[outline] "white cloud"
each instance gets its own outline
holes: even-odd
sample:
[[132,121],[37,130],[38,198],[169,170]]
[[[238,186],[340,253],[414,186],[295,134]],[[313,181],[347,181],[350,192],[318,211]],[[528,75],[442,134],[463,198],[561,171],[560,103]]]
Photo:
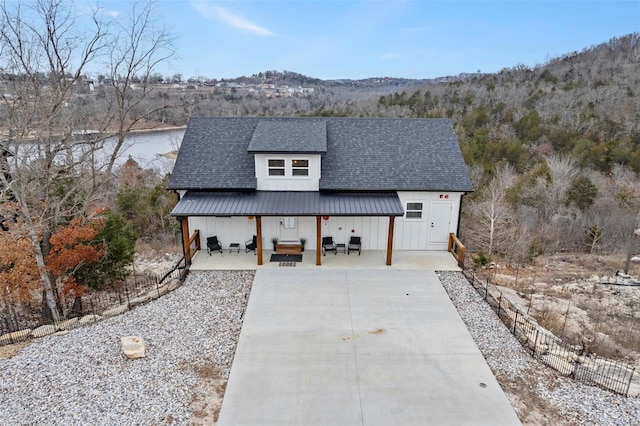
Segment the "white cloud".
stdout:
[[202,0],[192,0],[191,3],[192,7],[200,14],[207,19],[212,20],[220,21],[241,31],[260,36],[270,36],[274,34],[266,28],[260,26],[239,15],[237,15],[222,7],[211,4]]
[[121,14],[121,12],[119,11],[106,11],[106,14],[115,19],[116,18],[118,18]]
[[389,53],[381,54],[379,57],[380,60],[392,60],[401,58],[405,55],[398,53],[391,52]]

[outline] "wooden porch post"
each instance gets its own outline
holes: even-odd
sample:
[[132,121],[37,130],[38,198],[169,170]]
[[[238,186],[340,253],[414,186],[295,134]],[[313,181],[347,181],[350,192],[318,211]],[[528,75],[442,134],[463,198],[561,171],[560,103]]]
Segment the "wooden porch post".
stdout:
[[316,265],[319,266],[321,265],[321,216],[316,216]]
[[262,233],[261,216],[256,216],[256,224],[257,244],[257,248],[256,246],[257,254],[257,259],[258,265],[263,265],[263,261],[262,238]]
[[387,248],[386,265],[391,267],[392,263],[392,251],[393,247],[394,227],[394,223],[395,217],[393,216],[389,216],[389,222],[388,237]]
[[191,261],[190,238],[189,230],[188,217],[180,217],[182,235],[183,243],[183,249],[185,260],[186,265],[191,265]]

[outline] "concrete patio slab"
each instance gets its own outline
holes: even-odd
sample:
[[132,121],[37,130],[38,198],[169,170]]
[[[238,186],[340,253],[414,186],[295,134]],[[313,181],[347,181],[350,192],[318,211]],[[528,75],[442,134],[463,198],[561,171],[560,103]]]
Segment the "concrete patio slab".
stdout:
[[219,419],[219,425],[516,425],[518,419],[433,271],[415,270],[361,270],[280,268],[257,270]]
[[[354,253],[348,255],[343,253],[334,254],[329,252],[326,256],[321,256],[322,265],[318,266],[315,264],[316,254],[315,250],[306,250],[303,254],[302,262],[296,263],[296,269],[368,269],[419,270],[460,271],[457,262],[448,251],[394,251],[391,266],[386,266],[386,252],[374,250],[363,251],[360,256]],[[281,267],[278,262],[270,262],[270,258],[273,251],[265,250],[263,254],[263,265],[257,266],[257,256],[252,252],[246,253],[243,249],[238,253],[230,253],[225,249],[222,253],[214,252],[209,256],[206,250],[199,250],[192,260],[191,270],[243,270],[266,269],[281,269],[290,267]]]

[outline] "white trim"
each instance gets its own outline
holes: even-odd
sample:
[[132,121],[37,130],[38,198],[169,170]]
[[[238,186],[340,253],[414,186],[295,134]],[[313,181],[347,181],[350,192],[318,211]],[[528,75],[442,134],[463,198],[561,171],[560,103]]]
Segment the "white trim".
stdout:
[[[310,160],[309,158],[301,157],[290,158],[291,174],[292,178],[304,178],[308,179],[310,175]],[[306,167],[296,167],[293,165],[294,161],[306,161]],[[301,175],[297,175],[293,173],[297,170],[302,170],[306,171],[306,174]]]
[[[269,156],[265,157],[266,165],[267,179],[274,179],[278,180],[285,179],[300,179],[307,180],[311,179],[311,168],[312,158],[305,156],[297,156],[293,157],[288,155],[286,156]],[[297,160],[302,160],[307,162],[307,167],[294,167],[293,162]],[[268,163],[271,161],[283,161],[284,166],[272,166]],[[274,170],[284,170],[284,175],[271,175],[269,171]],[[294,175],[293,170],[307,170],[307,175]]]
[[[255,166],[257,183],[257,190],[262,191],[319,191],[320,167],[320,155],[300,153],[268,153],[266,154],[255,154],[254,162]],[[274,176],[269,176],[269,160],[284,160],[284,175]],[[292,160],[304,160],[308,162],[308,175],[293,175]]]
[[[267,177],[271,179],[281,179],[286,177],[286,169],[287,161],[283,158],[267,157],[266,159]],[[281,161],[283,166],[271,166],[270,161]],[[276,174],[272,175],[270,170],[282,170],[283,175]]]
[[[416,222],[420,221],[424,221],[425,215],[425,200],[405,200],[403,207],[405,211],[403,218],[406,221]],[[409,204],[420,204],[421,208],[419,209],[409,209]],[[408,213],[415,213],[420,212],[420,217],[408,217]]]
[[286,216],[284,217],[283,218],[283,228],[286,229],[296,229],[296,217],[290,216]]

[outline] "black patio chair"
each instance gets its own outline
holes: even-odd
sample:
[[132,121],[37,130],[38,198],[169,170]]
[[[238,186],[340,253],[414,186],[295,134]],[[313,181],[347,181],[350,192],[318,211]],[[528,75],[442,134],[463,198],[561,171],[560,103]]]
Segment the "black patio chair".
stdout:
[[245,244],[245,253],[247,253],[250,251],[254,251],[254,254],[258,254],[256,253],[257,245],[257,237],[258,236],[254,235],[251,240],[246,241]]
[[324,256],[326,256],[326,252],[329,251],[333,251],[337,256],[337,247],[333,240],[331,236],[327,236],[329,237],[323,237],[322,240],[322,252]]
[[220,251],[221,254],[222,252],[222,243],[218,240],[217,236],[207,237],[207,251],[210,256],[212,251]]
[[352,251],[357,251],[360,256],[361,250],[361,238],[359,237],[352,236],[348,244],[348,250],[347,254],[348,254]]

